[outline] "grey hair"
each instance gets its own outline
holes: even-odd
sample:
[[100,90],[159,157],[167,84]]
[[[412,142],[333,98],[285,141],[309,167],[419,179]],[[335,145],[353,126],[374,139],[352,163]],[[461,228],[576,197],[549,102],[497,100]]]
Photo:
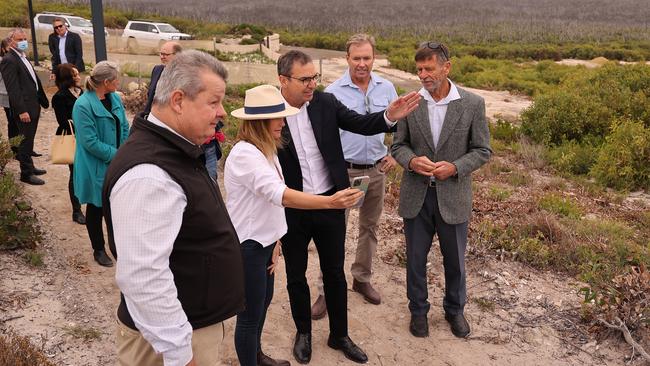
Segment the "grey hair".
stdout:
[[351,45],[360,45],[365,43],[369,43],[372,47],[373,53],[374,55],[375,49],[375,44],[376,46],[375,38],[372,36],[364,33],[360,33],[354,35],[350,37],[346,43],[346,51],[349,56],[349,50]]
[[278,75],[291,76],[292,68],[294,63],[299,62],[301,66],[312,62],[311,57],[305,53],[301,51],[296,50],[292,50],[283,55],[278,59],[277,63],[277,67]]
[[224,82],[227,80],[228,73],[224,65],[214,57],[204,52],[195,50],[189,50],[180,53],[168,64],[164,68],[156,87],[153,104],[158,105],[163,105],[169,103],[172,93],[176,90],[181,90],[192,100],[206,88],[203,83],[201,71],[209,71],[222,78]]
[[10,29],[12,30],[8,33],[7,39],[10,43],[11,42],[16,34],[21,33],[27,34],[26,33],[23,28],[17,27],[17,28]]
[[86,90],[93,91],[97,89],[99,85],[105,81],[112,81],[118,78],[119,74],[119,69],[117,64],[113,62],[107,61],[101,61],[95,65],[91,71],[89,76],[85,80],[85,86]]

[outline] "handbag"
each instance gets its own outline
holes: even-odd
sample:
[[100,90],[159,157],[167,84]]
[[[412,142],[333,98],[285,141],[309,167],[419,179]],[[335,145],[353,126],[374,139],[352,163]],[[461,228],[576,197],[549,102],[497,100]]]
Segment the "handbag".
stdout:
[[72,124],[72,120],[67,120],[70,127],[71,134],[67,135],[65,129],[62,135],[55,135],[52,142],[51,149],[51,164],[63,164],[68,165],[73,164],[74,160],[75,151],[76,145],[76,141]]

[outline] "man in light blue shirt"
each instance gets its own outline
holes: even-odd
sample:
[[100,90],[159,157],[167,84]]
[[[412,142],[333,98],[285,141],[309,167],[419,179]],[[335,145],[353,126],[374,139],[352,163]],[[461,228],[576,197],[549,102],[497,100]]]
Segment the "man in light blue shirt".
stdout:
[[[376,253],[377,241],[376,231],[382,212],[385,188],[385,173],[397,163],[390,155],[384,143],[384,133],[368,136],[364,136],[340,129],[341,140],[344,156],[348,166],[348,173],[351,179],[361,176],[370,176],[368,189],[359,212],[359,235],[355,260],[351,268],[353,279],[353,290],[362,294],[367,301],[373,304],[380,304],[381,300],[380,294],[370,284],[372,272],[372,260]],[[327,87],[325,91],[334,94],[344,105],[360,114],[366,114],[384,110],[394,100],[398,98],[395,88],[392,83],[372,72],[375,49],[374,37],[364,34],[356,34],[347,41],[347,60],[349,67],[343,76]],[[312,308],[312,318],[319,319],[326,315],[326,311],[321,278],[318,279],[319,296]]]

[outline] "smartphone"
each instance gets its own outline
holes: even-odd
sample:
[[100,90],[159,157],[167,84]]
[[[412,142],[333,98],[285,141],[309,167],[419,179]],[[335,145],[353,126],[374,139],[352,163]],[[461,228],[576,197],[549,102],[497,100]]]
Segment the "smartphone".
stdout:
[[351,183],[351,188],[355,188],[361,190],[364,194],[359,200],[357,204],[351,207],[353,208],[357,208],[361,206],[362,206],[365,196],[367,192],[370,178],[369,176],[360,176],[353,178],[353,179]]

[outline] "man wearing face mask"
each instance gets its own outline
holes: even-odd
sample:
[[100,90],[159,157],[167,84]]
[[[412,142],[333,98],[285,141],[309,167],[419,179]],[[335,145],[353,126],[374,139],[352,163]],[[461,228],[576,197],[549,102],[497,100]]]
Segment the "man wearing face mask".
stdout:
[[398,163],[405,168],[400,189],[399,215],[403,217],[407,256],[407,295],[411,314],[410,331],[416,337],[425,337],[429,334],[427,316],[429,309],[427,279],[427,256],[431,247],[433,236],[437,233],[443,258],[445,282],[445,295],[443,301],[445,317],[454,335],[463,339],[470,334],[470,327],[463,314],[466,298],[465,253],[468,231],[468,224],[472,209],[472,194],[471,173],[487,162],[491,155],[489,132],[485,114],[485,104],[482,98],[456,86],[448,77],[451,67],[449,52],[445,45],[433,42],[425,42],[416,50],[415,58],[417,73],[423,87],[420,92],[423,98],[417,108],[403,120],[399,122],[391,152]]
[[41,83],[25,54],[29,47],[26,34],[21,28],[16,28],[9,33],[10,51],[5,55],[0,63],[0,71],[6,86],[13,118],[23,138],[18,148],[16,157],[20,164],[20,180],[31,185],[41,185],[46,182],[36,176],[46,174],[45,170],[36,168],[32,159],[34,140],[40,115],[41,107],[48,108],[49,102],[43,90]]

